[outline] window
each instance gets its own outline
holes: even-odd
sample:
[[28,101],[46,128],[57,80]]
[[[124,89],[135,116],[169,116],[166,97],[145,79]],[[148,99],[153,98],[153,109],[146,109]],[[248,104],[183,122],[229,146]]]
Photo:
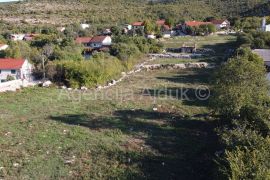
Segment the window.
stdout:
[[16,70],[11,70],[11,74],[16,74]]

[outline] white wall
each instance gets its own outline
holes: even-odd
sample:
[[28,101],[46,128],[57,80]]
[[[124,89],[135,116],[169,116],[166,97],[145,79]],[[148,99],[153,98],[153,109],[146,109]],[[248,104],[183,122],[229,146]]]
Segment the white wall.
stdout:
[[112,40],[110,36],[108,36],[103,40],[102,45],[103,45],[107,46],[112,44]]
[[16,71],[15,74],[13,74],[11,73],[11,69],[9,70],[1,70],[0,78],[0,82],[1,84],[1,80],[6,80],[8,76],[11,76],[15,78],[13,79],[25,79],[29,81],[32,81],[33,80],[32,76],[32,72],[33,66],[27,61],[29,60],[25,60],[24,64],[23,64],[21,69],[14,70]]

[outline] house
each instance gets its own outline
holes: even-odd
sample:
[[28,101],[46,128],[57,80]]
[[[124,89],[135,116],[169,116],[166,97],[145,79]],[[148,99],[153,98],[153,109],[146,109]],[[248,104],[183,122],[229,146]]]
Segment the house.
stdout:
[[35,38],[39,35],[38,34],[34,34],[33,33],[29,34],[26,34],[23,39],[23,40],[27,41],[31,41],[35,39],[33,38]]
[[266,19],[264,16],[262,23],[262,31],[266,32],[270,32],[270,23],[268,26],[266,23]]
[[20,41],[24,39],[25,35],[26,34],[11,34],[10,37],[11,40],[14,41]]
[[90,42],[92,38],[93,37],[80,37],[76,38],[75,42],[79,44],[81,44],[86,47],[90,47]]
[[223,29],[227,29],[230,28],[230,22],[227,20],[212,20],[211,23],[215,25],[217,30]]
[[0,59],[0,83],[6,81],[8,77],[12,77],[15,79],[19,79],[31,81],[32,79],[32,70],[33,66],[25,59],[16,59],[7,58],[3,59]]
[[252,52],[258,55],[263,59],[266,66],[269,67],[270,67],[270,49],[254,49]]
[[100,48],[104,46],[110,46],[112,43],[112,38],[109,36],[96,36],[92,38],[89,42],[90,47],[93,48]]
[[133,25],[132,26],[134,30],[139,29],[144,29],[144,22],[135,22],[131,24]]
[[4,44],[0,44],[0,51],[2,51],[6,50],[9,46],[10,45]]
[[80,23],[80,27],[84,30],[90,28],[90,25],[88,24],[83,24],[85,23],[81,24]]
[[182,32],[186,34],[188,33],[187,29],[190,27],[195,28],[193,27],[198,27],[202,25],[204,25],[213,24],[210,22],[194,21],[187,21],[183,24],[181,24],[177,26],[181,33]]
[[174,35],[176,34],[169,25],[167,25],[165,20],[158,20],[157,22],[156,20],[156,25],[162,28],[161,29],[161,30],[163,38],[169,38]]
[[104,29],[102,33],[103,35],[108,36],[106,35],[111,36],[112,34],[111,29],[107,28],[108,29]]

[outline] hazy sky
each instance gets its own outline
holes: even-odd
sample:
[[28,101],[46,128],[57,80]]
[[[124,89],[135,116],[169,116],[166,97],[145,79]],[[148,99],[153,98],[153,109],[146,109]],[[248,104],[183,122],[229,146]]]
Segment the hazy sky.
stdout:
[[0,2],[7,2],[18,1],[20,0],[0,0]]

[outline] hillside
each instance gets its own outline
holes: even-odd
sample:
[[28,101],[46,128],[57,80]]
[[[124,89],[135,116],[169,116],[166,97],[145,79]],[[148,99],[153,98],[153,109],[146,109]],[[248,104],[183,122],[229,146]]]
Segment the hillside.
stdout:
[[69,1],[71,0],[45,1],[29,0],[23,2],[3,4],[0,5],[0,18],[9,22],[21,22],[21,21],[33,24],[40,23],[67,24],[74,22],[86,21],[91,23],[112,25],[116,23],[123,23],[150,18],[157,19],[155,18],[171,17],[178,21],[190,19],[203,19],[210,16],[220,17],[225,16],[233,16],[238,15],[263,3],[267,0],[243,0],[239,1],[225,0],[195,0],[191,1],[185,0],[147,1],[137,0],[133,1],[129,0],[106,0],[102,1],[94,0],[85,0]]

